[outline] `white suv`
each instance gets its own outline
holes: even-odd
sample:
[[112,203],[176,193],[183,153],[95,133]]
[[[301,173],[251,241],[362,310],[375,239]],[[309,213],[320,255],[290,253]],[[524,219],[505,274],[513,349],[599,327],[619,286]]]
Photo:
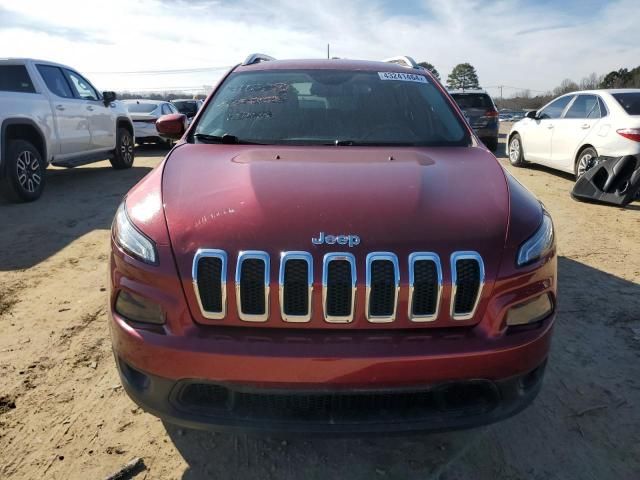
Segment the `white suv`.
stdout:
[[87,79],[71,68],[50,62],[30,59],[0,59],[0,192],[11,201],[33,201],[41,196],[45,182],[44,170],[48,164],[66,167],[73,167],[109,158],[114,169],[131,168],[134,158],[134,136],[132,123],[128,111],[120,102],[115,102],[115,92],[98,92]]
[[552,168],[575,174],[577,178],[594,165],[596,157],[617,157],[640,154],[640,89],[605,89],[574,92],[559,97],[536,112],[529,112],[526,117],[513,125],[508,138],[508,153],[511,164],[521,166],[529,162],[542,164]]

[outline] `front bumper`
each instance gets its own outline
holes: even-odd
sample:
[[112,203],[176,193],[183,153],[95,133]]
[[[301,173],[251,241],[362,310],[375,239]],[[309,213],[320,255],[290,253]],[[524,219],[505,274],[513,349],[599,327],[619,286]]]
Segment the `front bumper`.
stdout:
[[141,372],[134,369],[116,357],[121,380],[129,396],[142,408],[170,423],[190,428],[288,434],[354,434],[384,432],[431,432],[475,427],[503,420],[521,411],[531,403],[540,390],[546,361],[528,373],[498,381],[477,379],[424,386],[408,389],[344,390],[325,390],[319,391],[245,388],[237,385],[224,385],[194,380],[175,381]]
[[[123,385],[133,400],[146,410],[172,423],[199,428],[289,432],[348,433],[383,431],[438,430],[464,428],[494,422],[512,415],[527,406],[538,393],[549,348],[553,323],[553,315],[532,328],[491,339],[475,334],[473,329],[411,332],[402,331],[346,332],[278,330],[196,327],[186,335],[174,336],[165,332],[136,328],[113,312],[110,324],[114,350]],[[447,401],[452,392],[466,392],[463,400]],[[331,405],[347,406],[346,410],[333,411]],[[240,407],[236,409],[231,399],[240,399]],[[283,416],[283,412],[299,412],[292,417]],[[313,417],[319,411],[325,411],[325,416]]]

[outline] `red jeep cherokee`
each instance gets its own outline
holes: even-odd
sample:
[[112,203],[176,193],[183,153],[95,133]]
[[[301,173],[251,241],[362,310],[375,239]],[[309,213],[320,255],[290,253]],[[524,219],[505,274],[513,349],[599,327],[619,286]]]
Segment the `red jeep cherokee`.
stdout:
[[482,146],[441,84],[407,56],[384,62],[340,60],[276,61],[264,55],[253,55],[226,74],[185,132],[184,116],[170,114],[157,121],[160,133],[182,139],[162,163],[127,194],[114,219],[110,265],[110,327],[117,364],[125,390],[142,408],[170,422],[187,426],[287,432],[349,432],[431,430],[468,427],[500,420],[525,408],[539,392],[550,344],[556,301],[556,254],[552,221],[538,200],[501,168],[495,157]]

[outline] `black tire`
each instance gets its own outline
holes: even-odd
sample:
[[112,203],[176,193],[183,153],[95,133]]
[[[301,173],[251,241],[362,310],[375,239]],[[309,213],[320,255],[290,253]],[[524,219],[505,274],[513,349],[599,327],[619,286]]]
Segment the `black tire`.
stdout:
[[116,147],[114,151],[114,157],[110,160],[111,164],[114,169],[128,169],[133,165],[134,159],[134,139],[130,132],[125,128],[118,128],[117,135]]
[[7,154],[4,174],[0,182],[0,191],[6,199],[12,202],[30,202],[38,199],[42,194],[45,184],[45,172],[46,166],[39,151],[31,143],[24,140],[9,140],[7,147]]
[[483,138],[482,140],[486,147],[492,152],[496,152],[498,147],[498,139],[496,138]]
[[523,152],[521,137],[516,133],[510,137],[509,142],[507,146],[507,155],[510,163],[514,166],[519,167],[523,167],[525,163]]
[[598,156],[597,151],[592,147],[588,147],[581,150],[577,156],[574,166],[574,171],[576,180],[582,176],[585,172],[594,166],[595,160]]

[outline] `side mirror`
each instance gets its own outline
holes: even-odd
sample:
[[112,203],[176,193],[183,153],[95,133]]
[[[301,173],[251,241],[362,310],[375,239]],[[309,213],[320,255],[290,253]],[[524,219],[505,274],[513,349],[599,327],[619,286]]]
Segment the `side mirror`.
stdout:
[[111,91],[104,91],[103,93],[102,91],[103,101],[106,107],[107,106],[111,103],[116,100],[117,96],[115,92]]
[[537,111],[530,111],[526,113],[526,118],[535,119],[537,118]]
[[160,117],[155,123],[157,131],[162,137],[175,140],[179,140],[183,136],[186,131],[188,123],[186,115],[182,114],[168,114]]

